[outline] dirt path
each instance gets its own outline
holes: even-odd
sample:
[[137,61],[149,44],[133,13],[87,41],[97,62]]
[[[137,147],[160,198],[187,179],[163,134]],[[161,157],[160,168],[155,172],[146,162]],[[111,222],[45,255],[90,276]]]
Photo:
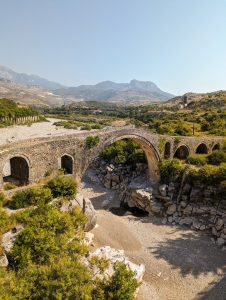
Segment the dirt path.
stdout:
[[118,206],[118,198],[115,192],[104,189],[96,182],[91,182],[86,178],[85,183],[82,189],[82,193],[91,199],[98,213],[98,227],[93,230],[95,237],[95,242],[97,246],[108,245],[118,249],[124,249],[127,256],[134,262],[144,264],[146,268],[144,279],[140,294],[138,298],[146,300],[176,300],[203,299],[226,300],[226,251],[222,251],[214,244],[210,241],[210,237],[206,235],[201,235],[186,228],[169,225],[163,225],[160,219],[153,217],[137,217],[130,215],[118,216],[107,210],[102,206]]

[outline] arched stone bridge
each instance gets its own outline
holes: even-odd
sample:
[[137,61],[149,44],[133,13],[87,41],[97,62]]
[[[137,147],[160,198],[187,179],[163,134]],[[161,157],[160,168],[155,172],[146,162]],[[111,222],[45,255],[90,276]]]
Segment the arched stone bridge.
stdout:
[[[177,157],[184,160],[189,154],[198,153],[209,153],[222,147],[223,143],[223,138],[197,137],[176,137],[153,134],[144,129],[139,129],[129,126],[123,127],[108,128],[89,132],[83,132],[75,134],[69,134],[62,136],[56,136],[52,137],[31,139],[0,146],[0,185],[2,186],[4,180],[10,179],[17,180],[21,183],[32,183],[37,181],[44,177],[49,172],[63,168],[69,173],[73,174],[78,180],[84,174],[87,168],[94,158],[98,156],[103,149],[108,145],[120,139],[130,138],[136,141],[144,151],[148,161],[150,177],[154,180],[158,180],[159,176],[158,163],[161,158],[170,158]],[[89,150],[86,145],[86,138],[89,136],[99,136],[99,143]]]

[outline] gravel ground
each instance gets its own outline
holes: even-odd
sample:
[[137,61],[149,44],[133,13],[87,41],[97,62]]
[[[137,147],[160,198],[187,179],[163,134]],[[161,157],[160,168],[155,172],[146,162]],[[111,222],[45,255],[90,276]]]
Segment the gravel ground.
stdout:
[[59,119],[50,118],[47,122],[43,122],[35,123],[30,126],[24,125],[13,126],[4,128],[0,128],[0,145],[28,139],[44,137],[60,135],[69,134],[80,132],[82,131],[78,130],[72,129],[67,129],[62,127],[58,127],[52,124],[55,123],[53,122],[60,121]]
[[98,227],[93,230],[96,246],[108,245],[117,249],[124,249],[127,256],[135,263],[143,263],[146,268],[144,282],[141,287],[138,299],[151,300],[178,300],[203,299],[226,300],[226,252],[222,250],[210,241],[210,236],[205,235],[201,235],[184,227],[178,227],[171,225],[163,225],[160,218],[152,217],[136,217],[129,214],[122,216],[117,215],[108,210],[109,207],[118,206],[118,198],[116,192],[102,188],[94,178],[93,173],[89,173],[84,178],[82,186],[82,193],[91,199],[98,213]]

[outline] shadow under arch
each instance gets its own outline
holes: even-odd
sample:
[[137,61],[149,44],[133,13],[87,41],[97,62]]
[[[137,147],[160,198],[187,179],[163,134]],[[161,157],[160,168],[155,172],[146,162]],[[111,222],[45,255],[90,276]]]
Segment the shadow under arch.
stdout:
[[204,143],[200,143],[197,147],[195,152],[198,154],[207,154],[208,152],[208,148],[206,144]]
[[65,154],[61,156],[60,161],[60,169],[62,169],[68,174],[73,174],[74,168],[73,169],[74,160],[73,156],[72,156],[69,154]]
[[182,144],[184,145],[180,145],[176,150],[174,154],[174,158],[182,159],[182,160],[187,158],[189,156],[190,152],[189,148],[187,147],[189,146]]
[[8,157],[3,166],[3,181],[6,182],[13,182],[21,185],[22,184],[27,184],[29,183],[29,179],[30,171],[29,172],[30,166],[30,162],[28,158],[26,156],[18,154],[16,154],[9,157]]
[[220,150],[220,146],[218,142],[217,144],[216,144],[212,147],[212,151]]
[[112,138],[110,138],[103,142],[98,146],[97,146],[95,150],[90,157],[87,164],[86,165],[83,170],[82,175],[83,175],[90,164],[94,159],[100,155],[100,154],[104,149],[106,147],[120,140],[129,139],[130,139],[136,142],[144,152],[147,160],[149,173],[149,178],[154,181],[158,181],[160,180],[159,167],[160,155],[158,151],[151,142],[142,136],[130,134],[129,135],[125,135],[119,136]]

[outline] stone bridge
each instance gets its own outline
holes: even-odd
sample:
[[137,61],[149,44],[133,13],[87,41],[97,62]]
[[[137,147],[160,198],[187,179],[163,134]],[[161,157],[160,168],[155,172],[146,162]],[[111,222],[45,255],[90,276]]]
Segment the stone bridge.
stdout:
[[[181,159],[185,159],[188,155],[195,153],[210,153],[215,150],[222,148],[224,138],[200,137],[178,137],[153,134],[145,129],[138,129],[131,126],[113,127],[87,132],[83,132],[75,134],[66,134],[68,135],[31,139],[7,144],[0,146],[0,186],[5,181],[16,180],[23,184],[36,182],[52,171],[64,168],[68,173],[73,174],[76,179],[80,179],[94,158],[98,156],[105,147],[118,140],[130,138],[136,141],[145,152],[148,163],[150,177],[154,180],[159,180],[159,172],[158,163],[162,158],[171,159],[174,157]],[[90,136],[99,136],[99,142],[93,147],[89,149],[86,144],[86,138]]]

